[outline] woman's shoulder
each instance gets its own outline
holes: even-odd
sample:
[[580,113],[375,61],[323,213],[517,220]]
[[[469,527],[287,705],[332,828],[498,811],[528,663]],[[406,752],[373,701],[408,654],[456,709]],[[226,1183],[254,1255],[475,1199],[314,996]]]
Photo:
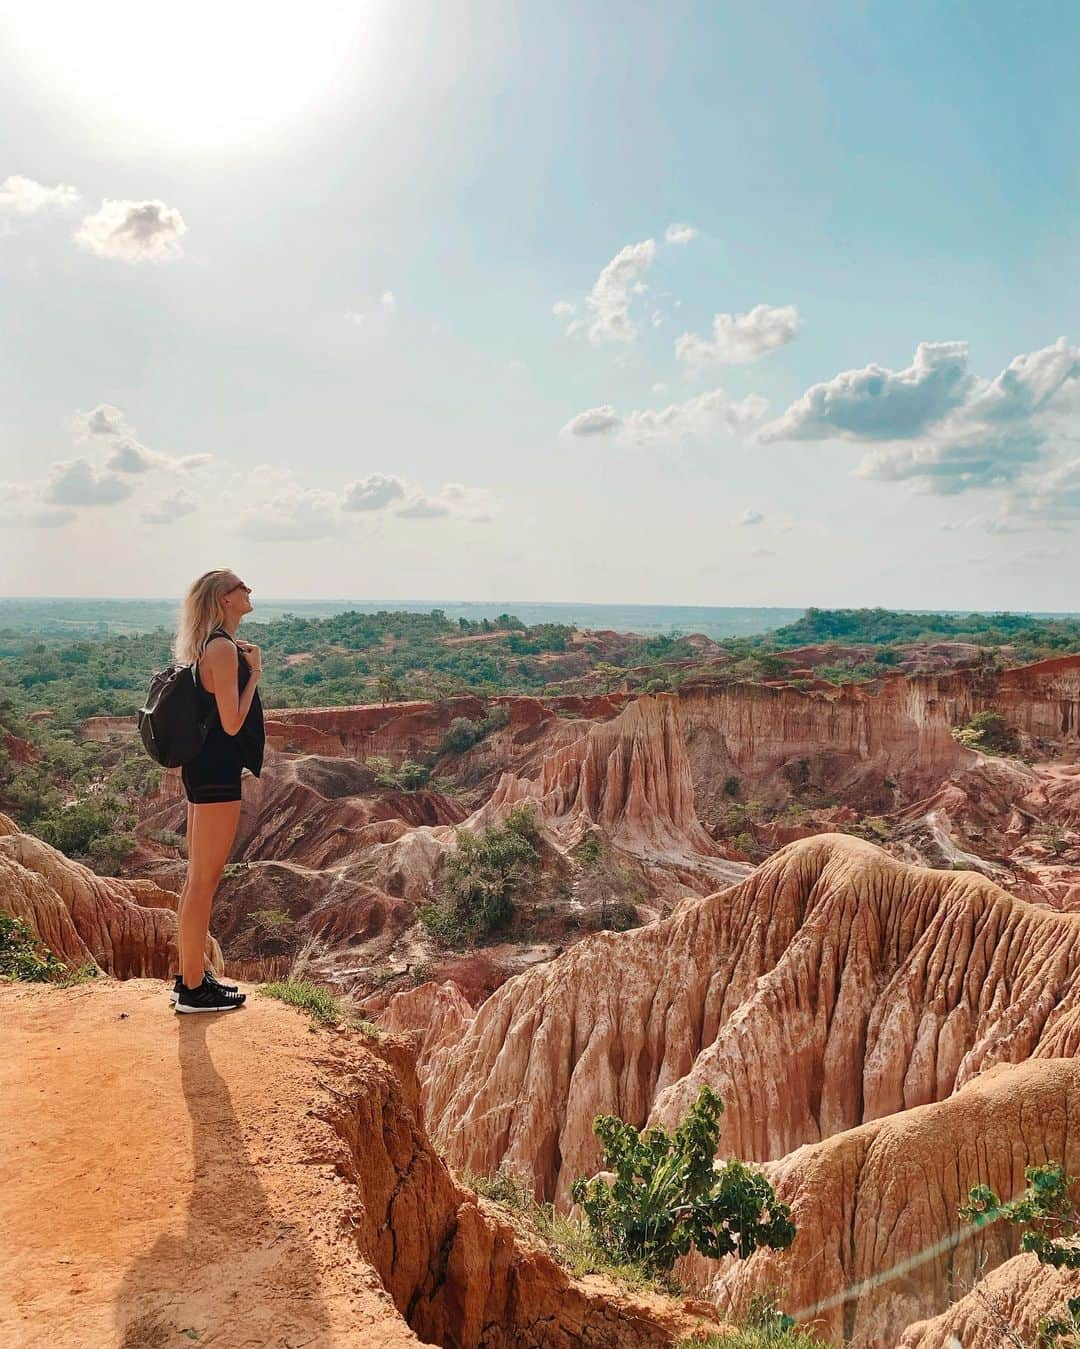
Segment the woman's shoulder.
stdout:
[[236,643],[225,633],[211,633],[203,648],[203,656],[211,656],[213,660],[228,659],[227,651],[237,652]]

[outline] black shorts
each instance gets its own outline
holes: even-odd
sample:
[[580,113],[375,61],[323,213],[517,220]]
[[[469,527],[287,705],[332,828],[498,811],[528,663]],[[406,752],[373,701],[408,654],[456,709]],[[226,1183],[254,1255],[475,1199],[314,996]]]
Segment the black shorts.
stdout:
[[241,778],[244,766],[237,741],[215,726],[210,731],[199,754],[182,768],[182,779],[188,801],[196,804],[238,801],[242,799]]

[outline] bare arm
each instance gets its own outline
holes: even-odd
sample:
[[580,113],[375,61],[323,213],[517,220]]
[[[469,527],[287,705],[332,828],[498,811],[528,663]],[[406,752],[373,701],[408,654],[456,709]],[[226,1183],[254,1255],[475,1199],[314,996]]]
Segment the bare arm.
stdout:
[[218,638],[209,643],[202,657],[201,676],[204,684],[215,696],[221,727],[229,736],[235,736],[242,727],[252,703],[261,671],[258,661],[251,662],[251,674],[242,694],[238,694],[238,655],[236,646],[225,638]]

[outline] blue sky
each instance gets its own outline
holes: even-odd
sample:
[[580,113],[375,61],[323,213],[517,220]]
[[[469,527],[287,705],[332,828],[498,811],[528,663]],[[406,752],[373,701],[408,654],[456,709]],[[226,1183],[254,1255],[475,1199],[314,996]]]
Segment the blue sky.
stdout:
[[41,0],[8,8],[0,22],[0,54],[14,75],[0,95],[0,470],[8,503],[0,523],[0,594],[168,595],[208,566],[231,565],[265,595],[1012,608],[1075,609],[1076,520],[1080,513],[1080,359],[1076,54],[1080,13],[1066,4],[710,4],[309,3],[300,36],[274,7],[191,0],[161,43],[133,0],[87,7]]

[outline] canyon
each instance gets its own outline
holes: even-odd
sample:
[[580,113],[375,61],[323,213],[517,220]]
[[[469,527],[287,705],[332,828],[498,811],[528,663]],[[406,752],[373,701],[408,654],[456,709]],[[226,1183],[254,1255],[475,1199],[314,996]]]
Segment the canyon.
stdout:
[[[791,675],[750,683],[694,676],[669,693],[497,697],[267,712],[268,754],[261,779],[246,781],[240,829],[215,910],[211,963],[245,979],[285,972],[301,948],[308,972],[376,1022],[392,1051],[377,1074],[409,1104],[411,1147],[449,1169],[425,1204],[453,1218],[456,1246],[431,1231],[459,1282],[451,1300],[418,1298],[419,1265],[399,1284],[376,1227],[367,1230],[363,1250],[415,1332],[437,1343],[490,1344],[492,1306],[469,1310],[480,1289],[504,1321],[515,1298],[489,1271],[517,1267],[494,1209],[468,1200],[454,1174],[511,1169],[539,1200],[572,1214],[571,1181],[604,1165],[592,1121],[609,1112],[638,1127],[674,1128],[706,1083],[724,1100],[719,1154],[758,1164],[790,1207],[799,1232],[791,1249],[714,1262],[692,1252],[675,1269],[690,1293],[736,1319],[765,1291],[831,1344],[870,1349],[999,1344],[1002,1318],[1022,1337],[1077,1290],[1077,1275],[1036,1265],[1012,1228],[967,1229],[958,1214],[971,1185],[989,1184],[1006,1198],[1023,1190],[1025,1167],[1059,1160],[1072,1175],[1080,1161],[1068,1124],[1080,1087],[1080,656],[1003,670],[948,667],[838,686],[814,677],[816,651],[790,653]],[[140,804],[139,849],[123,877],[99,877],[0,819],[0,863],[18,912],[53,950],[127,981],[169,970],[186,810],[175,772]],[[444,948],[420,921],[464,832],[479,838],[524,806],[534,813],[538,859],[510,925],[479,947]],[[953,733],[984,711],[998,714],[1014,740],[1012,753],[984,753]],[[540,1284],[582,1334],[588,1306],[549,1270]],[[347,1125],[354,1162],[385,1121],[376,1107]],[[106,741],[134,733],[125,719],[90,718],[81,733]],[[534,1342],[560,1344],[559,1312],[553,1322]],[[408,765],[424,764],[424,780],[403,786]]]

